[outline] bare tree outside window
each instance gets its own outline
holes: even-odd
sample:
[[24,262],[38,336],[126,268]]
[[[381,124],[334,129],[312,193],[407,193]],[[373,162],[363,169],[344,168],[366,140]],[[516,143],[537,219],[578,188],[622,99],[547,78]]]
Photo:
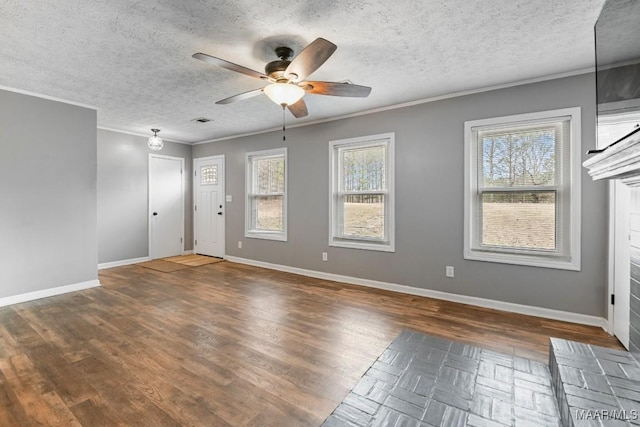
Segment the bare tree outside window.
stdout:
[[482,134],[479,145],[482,166],[479,184],[481,188],[482,232],[482,244],[499,247],[553,250],[557,248],[556,236],[557,232],[557,191],[547,191],[556,184],[556,129],[551,127],[524,131]]
[[385,238],[384,225],[384,194],[378,193],[385,190],[385,173],[386,147],[382,146],[369,147],[344,150],[342,154],[342,175],[343,225],[342,236],[361,238],[372,238],[381,240]]
[[391,252],[395,251],[394,196],[394,157],[395,137],[393,133],[383,134],[339,140],[329,142],[331,167],[330,230],[330,245],[350,248]]
[[255,199],[254,213],[255,217],[254,222],[256,230],[279,231],[283,231],[283,200],[285,177],[284,179],[285,166],[283,157],[254,160],[255,180],[255,186],[254,201]]
[[581,107],[566,108],[466,121],[464,125],[465,134],[464,259],[580,271],[581,157]]
[[343,204],[342,231],[341,235],[345,237],[368,238],[382,241],[385,237],[385,211],[384,206],[385,176],[386,146],[374,146],[342,150],[341,158],[342,186],[341,191]]
[[246,159],[247,175],[247,196],[246,231],[247,237],[253,237],[277,240],[286,240],[286,148],[247,153]]

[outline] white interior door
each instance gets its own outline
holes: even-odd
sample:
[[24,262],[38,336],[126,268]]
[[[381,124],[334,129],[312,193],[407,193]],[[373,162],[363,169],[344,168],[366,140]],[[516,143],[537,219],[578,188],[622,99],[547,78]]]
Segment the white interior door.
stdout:
[[[610,288],[615,300],[615,304],[609,306],[609,321],[613,323],[612,332],[627,349],[629,344],[630,308],[630,228],[632,211],[635,216],[640,209],[637,190],[632,190],[618,180],[614,180],[610,186],[610,223],[610,256],[610,267],[613,271]],[[598,117],[598,148],[603,148],[629,133],[640,120],[640,116],[633,112],[606,115]]]
[[613,182],[614,214],[614,287],[615,303],[613,306],[613,333],[628,350],[629,342],[630,307],[630,220],[631,190],[626,185],[622,184],[618,179]]
[[184,159],[180,158],[150,154],[149,162],[149,258],[154,259],[182,255],[183,251],[184,219],[184,186],[183,181]]
[[218,257],[225,257],[225,221],[224,217],[225,209],[224,164],[224,156],[211,157],[195,159],[194,163],[194,253]]

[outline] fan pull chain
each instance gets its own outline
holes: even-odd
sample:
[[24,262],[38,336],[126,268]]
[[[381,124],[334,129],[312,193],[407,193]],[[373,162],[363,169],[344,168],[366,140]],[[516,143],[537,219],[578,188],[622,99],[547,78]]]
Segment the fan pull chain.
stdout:
[[285,132],[286,132],[285,123],[285,108],[286,104],[282,104],[283,118],[283,128],[282,126],[283,134],[283,141],[286,141],[286,137]]

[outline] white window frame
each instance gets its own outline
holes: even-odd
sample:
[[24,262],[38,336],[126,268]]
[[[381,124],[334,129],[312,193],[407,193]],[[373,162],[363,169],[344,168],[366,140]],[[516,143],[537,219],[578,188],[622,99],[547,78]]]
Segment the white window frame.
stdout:
[[[569,108],[470,121],[465,122],[464,127],[465,148],[464,179],[464,259],[579,271],[581,267],[581,150],[581,107]],[[560,187],[558,200],[560,217],[564,209],[569,208],[569,236],[562,235],[562,223],[558,228],[559,245],[566,245],[564,255],[554,251],[542,251],[514,249],[510,250],[503,248],[493,250],[488,247],[482,247],[478,244],[479,238],[480,193],[478,187],[478,141],[474,139],[474,130],[488,130],[492,128],[513,126],[514,128],[531,123],[547,121],[560,120],[569,117],[570,121],[569,135],[570,141],[563,141],[563,145],[569,143],[568,156],[557,152],[558,160],[556,167],[569,168],[568,173],[560,173],[568,178],[559,183]]]
[[[287,241],[287,212],[288,174],[288,164],[287,147],[274,149],[264,150],[245,153],[245,237],[263,239],[282,241]],[[267,159],[277,157],[284,157],[285,170],[284,179],[285,188],[283,193],[278,193],[260,194],[261,197],[278,195],[283,197],[283,231],[278,231],[258,230],[253,228],[252,220],[253,198],[257,196],[252,195],[254,181],[253,166],[253,161]]]
[[[395,133],[389,133],[329,141],[330,186],[329,197],[329,246],[389,252],[395,252]],[[341,192],[339,187],[341,182],[340,169],[340,153],[344,148],[369,147],[386,145],[386,156],[385,175],[386,191],[375,191],[357,192],[357,194],[385,194],[385,239],[379,240],[350,238],[337,235],[336,227],[339,223],[338,218],[338,207],[337,198]],[[380,140],[387,140],[381,144]]]

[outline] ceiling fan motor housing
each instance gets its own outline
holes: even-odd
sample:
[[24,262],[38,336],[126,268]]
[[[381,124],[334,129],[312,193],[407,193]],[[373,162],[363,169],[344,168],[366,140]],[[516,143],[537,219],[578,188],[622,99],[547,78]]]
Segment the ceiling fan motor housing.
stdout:
[[273,78],[278,79],[284,77],[284,72],[290,63],[290,60],[293,55],[293,51],[290,47],[282,46],[275,48],[276,55],[279,59],[266,64],[265,69],[265,74]]
[[265,74],[275,79],[283,77],[285,71],[290,63],[290,61],[286,60],[277,60],[268,63],[265,67]]

